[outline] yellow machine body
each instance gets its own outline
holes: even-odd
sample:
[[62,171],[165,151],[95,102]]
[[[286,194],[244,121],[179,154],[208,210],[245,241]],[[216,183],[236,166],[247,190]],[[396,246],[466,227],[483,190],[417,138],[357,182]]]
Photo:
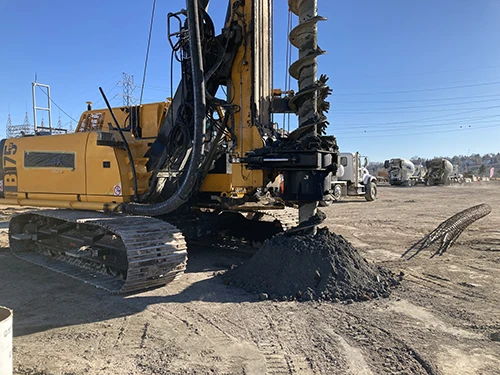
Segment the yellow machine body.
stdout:
[[[0,203],[47,207],[102,210],[104,207],[111,208],[122,202],[129,202],[133,195],[133,178],[131,165],[126,150],[116,145],[120,140],[118,132],[109,130],[113,127],[109,110],[88,110],[82,114],[75,133],[56,135],[23,137],[3,140],[1,161],[2,165],[2,175],[0,179]],[[139,195],[148,190],[150,173],[146,169],[147,160],[144,156],[152,139],[157,136],[158,130],[168,108],[169,102],[145,104],[141,108],[141,138],[134,137],[130,131],[124,130],[134,160]],[[116,107],[114,111],[119,123],[126,125],[128,114]],[[109,136],[103,137],[104,132]]]
[[[42,137],[28,137],[6,140],[2,159],[4,172],[3,181],[3,198],[10,200],[88,202],[118,203],[129,200],[132,190],[132,184],[127,172],[129,161],[125,151],[107,146],[101,146],[97,144],[98,132],[86,132]],[[142,186],[143,190],[147,188],[147,179]]]
[[[170,105],[170,100],[163,102],[151,103],[140,105],[140,120],[141,138],[156,138],[160,127],[166,113]],[[82,114],[75,132],[106,131],[110,131],[115,125],[110,113],[108,109],[96,109],[86,111]],[[127,107],[113,108],[114,115],[122,128],[126,128],[130,121],[131,114],[127,112]]]
[[[0,203],[36,206],[99,210],[130,201],[133,195],[133,178],[131,165],[125,149],[97,144],[101,133],[111,133],[119,141],[119,134],[111,129],[116,126],[108,109],[92,109],[82,113],[74,134],[28,137],[4,140],[2,160],[4,178],[3,195],[0,191]],[[252,118],[252,106],[259,108],[259,122],[268,122],[269,102],[272,92],[270,83],[252,84],[253,76],[265,76],[269,71],[258,71],[270,57],[270,41],[263,36],[252,42],[241,43],[232,66],[231,77],[233,84],[228,87],[228,95],[240,109],[234,115],[238,143],[234,150],[231,172],[224,173],[208,173],[198,191],[219,196],[241,197],[264,186],[268,182],[262,170],[249,170],[237,160],[248,152],[263,146],[263,140]],[[138,195],[148,190],[150,173],[145,172],[147,160],[144,156],[148,148],[157,136],[171,102],[164,102],[140,105],[140,136],[135,136],[129,126],[131,113],[126,107],[112,109],[128,140],[134,161],[138,183]],[[257,9],[264,18],[273,13],[269,6],[257,5],[250,1],[244,3],[244,18],[238,20],[245,28],[252,23],[252,16]],[[34,153],[44,153],[46,157],[45,164],[30,166],[25,163],[26,156]],[[54,164],[58,158],[74,159],[74,167],[60,167]],[[267,98],[256,103],[249,101],[250,97]]]

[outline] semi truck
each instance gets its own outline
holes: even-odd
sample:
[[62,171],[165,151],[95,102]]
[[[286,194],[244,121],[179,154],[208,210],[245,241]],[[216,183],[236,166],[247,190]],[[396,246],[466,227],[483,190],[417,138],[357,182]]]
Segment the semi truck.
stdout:
[[369,173],[366,167],[368,164],[368,158],[360,155],[360,152],[344,152],[339,154],[339,159],[337,172],[335,176],[332,180],[330,193],[326,194],[324,199],[320,204],[324,206],[341,200],[347,196],[363,196],[368,201],[375,201],[377,194],[377,178]]

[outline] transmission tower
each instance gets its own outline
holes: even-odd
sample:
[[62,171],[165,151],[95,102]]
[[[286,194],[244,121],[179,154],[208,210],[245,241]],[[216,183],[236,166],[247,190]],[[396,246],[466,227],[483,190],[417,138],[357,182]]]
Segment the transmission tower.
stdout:
[[122,79],[121,83],[123,88],[123,92],[121,95],[123,98],[123,105],[126,106],[130,106],[136,103],[136,99],[133,95],[134,91],[137,86],[134,84],[134,80],[133,75],[123,72],[122,75]]
[[17,138],[28,135],[33,133],[31,125],[29,121],[28,115],[27,111],[26,113],[23,125],[13,125],[11,119],[10,115],[9,113],[6,128],[6,136],[9,138]]
[[31,125],[29,121],[28,112],[26,112],[25,115],[25,117],[23,125],[29,128]]
[[7,138],[13,138],[13,133],[12,135],[13,129],[13,127],[10,114],[9,112],[6,127],[6,134]]
[[34,133],[32,131],[32,127],[29,120],[28,113],[27,111],[26,111],[24,120],[21,131],[26,135]]
[[66,133],[66,131],[63,127],[61,119],[60,113],[59,113],[57,125],[56,129],[55,130],[54,128],[55,134],[62,134]]

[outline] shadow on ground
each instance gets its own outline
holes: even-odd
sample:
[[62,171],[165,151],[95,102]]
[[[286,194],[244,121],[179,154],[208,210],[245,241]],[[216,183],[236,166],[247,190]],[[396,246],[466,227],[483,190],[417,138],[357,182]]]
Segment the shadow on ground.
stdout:
[[258,301],[257,297],[242,290],[224,285],[222,278],[215,275],[217,271],[222,271],[249,258],[247,254],[238,254],[223,250],[197,248],[190,250],[186,273],[179,279],[164,287],[132,295],[113,295],[68,277],[25,262],[12,256],[8,248],[2,248],[0,252],[0,273],[2,282],[0,290],[0,305],[6,306],[14,310],[14,337],[23,336],[55,328],[96,322],[133,315],[145,310],[149,305],[171,303],[186,303],[194,301],[225,303],[253,302]]

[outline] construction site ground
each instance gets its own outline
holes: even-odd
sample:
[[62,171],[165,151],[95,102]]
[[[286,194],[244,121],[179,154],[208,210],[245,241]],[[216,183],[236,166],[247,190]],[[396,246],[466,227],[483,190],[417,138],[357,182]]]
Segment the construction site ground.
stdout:
[[[344,236],[370,261],[404,274],[402,285],[394,290],[390,298],[351,303],[307,302],[260,300],[258,296],[227,285],[217,273],[248,259],[249,255],[198,247],[190,249],[187,273],[167,287],[127,296],[114,296],[67,277],[18,260],[9,253],[7,229],[9,217],[17,210],[11,207],[1,207],[0,304],[14,309],[14,367],[17,374],[262,374],[500,374],[500,183],[491,182],[464,186],[399,188],[380,185],[378,199],[371,203],[353,197],[324,208],[327,218],[324,223],[333,231]],[[431,250],[425,250],[411,260],[401,259],[401,255],[412,244],[453,214],[479,203],[488,203],[493,209],[491,214],[471,225],[444,256],[431,258]]]

